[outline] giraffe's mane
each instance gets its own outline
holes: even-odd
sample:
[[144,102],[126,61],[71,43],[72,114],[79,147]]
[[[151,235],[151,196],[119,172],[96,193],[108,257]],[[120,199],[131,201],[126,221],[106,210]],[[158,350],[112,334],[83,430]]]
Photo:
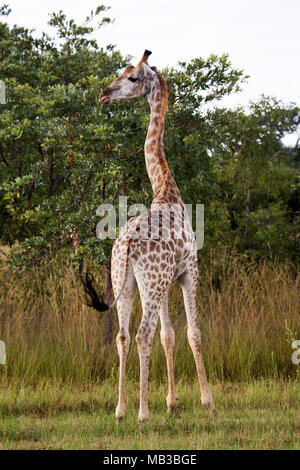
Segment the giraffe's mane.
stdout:
[[168,104],[168,99],[169,97],[168,90],[165,79],[162,76],[157,70],[156,73],[160,83],[162,95],[162,104],[161,115],[163,112],[163,116],[165,114]]
[[159,72],[155,71],[159,80],[161,89],[161,108],[158,123],[157,135],[156,154],[158,158],[165,177],[163,187],[160,199],[164,199],[165,193],[166,193],[169,175],[169,168],[166,161],[165,157],[160,147],[159,142],[159,136],[161,131],[162,123],[164,116],[165,116],[168,104],[168,98],[169,96],[166,82]]

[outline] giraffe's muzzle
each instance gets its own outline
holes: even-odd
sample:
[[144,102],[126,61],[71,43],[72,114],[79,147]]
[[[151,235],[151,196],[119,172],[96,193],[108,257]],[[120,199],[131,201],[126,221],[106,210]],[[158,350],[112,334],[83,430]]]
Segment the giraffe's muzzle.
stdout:
[[111,99],[110,95],[106,94],[105,95],[103,91],[99,96],[99,103],[103,103],[108,104],[110,103]]
[[108,104],[111,103],[112,99],[112,96],[114,92],[120,89],[120,87],[116,87],[112,88],[113,87],[108,87],[103,90],[99,97],[99,102],[102,103]]

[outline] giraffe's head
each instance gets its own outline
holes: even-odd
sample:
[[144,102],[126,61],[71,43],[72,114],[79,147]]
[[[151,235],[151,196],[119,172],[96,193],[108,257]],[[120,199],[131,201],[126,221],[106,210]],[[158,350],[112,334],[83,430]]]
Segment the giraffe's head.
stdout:
[[127,66],[124,72],[118,77],[106,88],[102,92],[99,97],[99,102],[108,104],[115,100],[125,98],[130,98],[142,96],[147,96],[150,92],[156,76],[155,68],[151,68],[148,64],[148,58],[152,52],[145,50],[142,58],[136,67],[131,65]]

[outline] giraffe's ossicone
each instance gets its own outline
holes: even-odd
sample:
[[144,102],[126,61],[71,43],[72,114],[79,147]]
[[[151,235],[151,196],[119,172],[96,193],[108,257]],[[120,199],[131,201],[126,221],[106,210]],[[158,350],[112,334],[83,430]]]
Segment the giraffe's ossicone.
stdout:
[[[167,406],[170,411],[176,407],[178,399],[175,392],[173,360],[173,350],[175,337],[168,313],[168,290],[173,280],[178,280],[182,288],[188,327],[188,339],[194,355],[201,392],[201,401],[209,410],[214,410],[213,400],[207,382],[201,352],[201,339],[197,316],[196,302],[198,275],[198,264],[195,237],[178,188],[170,172],[165,158],[163,140],[165,115],[168,103],[168,94],[166,82],[156,69],[148,65],[148,58],[151,52],[146,49],[142,58],[136,67],[130,66],[102,92],[99,98],[100,103],[110,104],[115,100],[142,96],[148,100],[151,112],[144,150],[147,170],[154,193],[153,202],[148,212],[129,220],[113,246],[111,266],[112,280],[115,297],[115,301],[110,307],[116,303],[119,322],[119,332],[117,336],[117,346],[120,359],[119,390],[119,399],[116,411],[117,420],[123,418],[126,410],[125,397],[125,378],[126,360],[130,345],[129,324],[130,315],[137,286],[139,290],[142,305],[143,315],[136,337],[140,362],[140,399],[139,420],[143,421],[149,417],[148,402],[148,381],[150,354],[158,317],[160,318],[161,328],[160,336],[166,357],[169,387]],[[91,302],[99,311],[108,307],[101,304],[90,282],[87,286],[90,290]]]

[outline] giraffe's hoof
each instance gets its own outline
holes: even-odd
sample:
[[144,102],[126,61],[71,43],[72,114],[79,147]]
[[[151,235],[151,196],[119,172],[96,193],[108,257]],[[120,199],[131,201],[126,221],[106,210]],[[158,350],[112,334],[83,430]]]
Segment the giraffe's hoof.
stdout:
[[204,405],[206,409],[210,414],[217,415],[217,411],[213,403],[209,404]]
[[148,420],[149,418],[149,411],[145,411],[147,412],[139,412],[138,421],[140,422],[144,422]]
[[178,400],[179,402],[177,395],[173,396],[175,397],[171,397],[167,396],[167,400],[166,398],[168,411],[170,413],[173,413],[177,411],[178,407]]
[[215,408],[212,396],[210,395],[212,394],[208,394],[206,395],[201,397],[201,402],[204,407],[211,413],[213,414],[217,414],[216,408]]
[[123,407],[118,405],[115,412],[115,415],[118,423],[119,422],[125,417],[126,410],[124,406]]
[[210,414],[217,416],[215,415],[217,415],[217,411],[214,405],[214,403],[209,404],[211,405],[206,406],[206,408]]

